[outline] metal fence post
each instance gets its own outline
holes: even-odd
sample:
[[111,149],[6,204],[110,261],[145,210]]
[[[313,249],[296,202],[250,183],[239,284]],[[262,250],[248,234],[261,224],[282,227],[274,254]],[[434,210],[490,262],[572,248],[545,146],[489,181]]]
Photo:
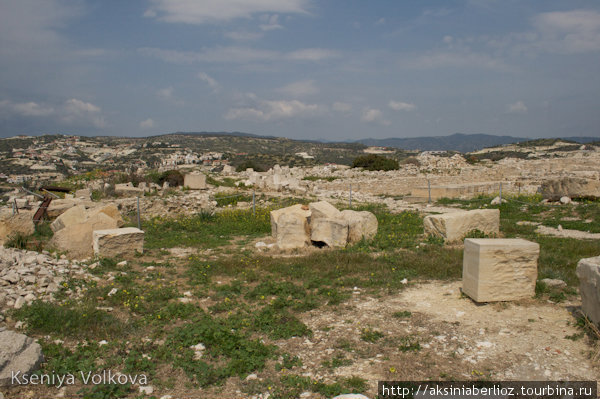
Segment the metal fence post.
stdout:
[[14,217],[15,213],[15,203],[12,203],[12,214]]
[[253,217],[255,217],[256,198],[255,195],[255,189],[253,189],[252,198],[252,207]]
[[429,178],[427,181],[428,183],[428,203],[431,203],[431,186]]
[[138,195],[137,200],[137,223],[138,229],[142,230],[141,229],[141,225],[140,210],[140,198]]
[[349,194],[349,206],[351,209],[352,205],[352,186],[350,183],[349,191],[350,189]]

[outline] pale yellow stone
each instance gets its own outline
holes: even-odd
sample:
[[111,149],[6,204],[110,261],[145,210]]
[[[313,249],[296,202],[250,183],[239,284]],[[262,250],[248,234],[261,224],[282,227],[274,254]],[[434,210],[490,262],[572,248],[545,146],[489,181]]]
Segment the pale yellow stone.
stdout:
[[442,237],[448,243],[453,243],[461,241],[470,231],[477,230],[487,234],[499,234],[499,221],[500,211],[496,209],[481,210],[460,211],[437,215],[429,215],[424,218],[424,231],[426,235]]
[[464,249],[462,287],[463,292],[477,302],[508,301],[534,297],[537,277],[537,263],[539,255],[539,244],[522,239],[464,239]]

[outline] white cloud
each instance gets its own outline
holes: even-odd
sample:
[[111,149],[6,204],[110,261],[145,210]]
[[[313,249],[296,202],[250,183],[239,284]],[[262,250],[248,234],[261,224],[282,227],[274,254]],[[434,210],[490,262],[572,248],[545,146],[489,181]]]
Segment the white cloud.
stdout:
[[7,100],[0,101],[0,109],[5,116],[12,117],[38,118],[43,117],[47,117],[66,125],[87,126],[93,126],[97,128],[103,128],[107,126],[104,116],[102,115],[101,108],[96,105],[75,98],[71,98],[61,104],[55,106],[42,104],[35,102],[29,102],[19,103]]
[[312,117],[325,112],[322,106],[315,104],[309,104],[296,100],[258,100],[257,103],[251,106],[235,108],[230,109],[224,117],[229,120],[236,119],[251,119],[265,121],[297,117]]
[[429,69],[442,68],[478,68],[496,70],[508,70],[511,68],[501,60],[484,53],[477,53],[470,50],[461,49],[457,51],[444,50],[431,52],[430,53],[418,56],[411,60],[400,62],[405,66],[412,68],[425,68]]
[[593,10],[573,10],[571,11],[553,12],[541,13],[533,18],[533,24],[539,34],[539,38],[536,38],[537,46],[548,51],[563,53],[580,53],[600,50],[600,12]]
[[313,95],[319,93],[319,89],[315,84],[314,80],[303,80],[301,81],[293,82],[281,88],[277,89],[277,91],[292,97],[301,97]]
[[220,88],[220,86],[218,82],[207,74],[203,72],[199,72],[197,75],[198,78],[206,83],[213,91],[217,92]]
[[278,20],[279,16],[276,14],[272,14],[274,15],[267,15],[260,17],[263,22],[263,23],[259,25],[260,29],[264,31],[276,30],[277,29],[282,29],[283,27],[284,26],[280,25]]
[[381,19],[380,17],[380,19],[376,21],[375,25],[385,25],[386,21],[386,19],[382,17]]
[[155,125],[155,123],[153,119],[149,118],[145,120],[144,120],[139,123],[140,128],[145,129],[149,129],[154,127]]
[[307,10],[311,3],[307,0],[151,0],[151,7],[143,14],[148,17],[156,17],[163,21],[175,23],[187,23],[192,24],[215,23],[232,20],[238,18],[249,18],[258,13],[303,14],[308,14]]
[[103,116],[101,114],[101,108],[91,103],[73,98],[68,100],[67,100],[64,106],[62,119],[65,123],[78,125],[81,124],[87,124],[91,123],[95,128],[103,128],[107,126]]
[[342,112],[346,113],[351,111],[352,109],[352,105],[348,103],[340,102],[334,102],[332,105],[333,110],[338,112]]
[[257,32],[239,31],[233,31],[229,32],[226,32],[224,36],[232,40],[239,41],[252,41],[257,40],[263,37],[265,35],[262,33]]
[[391,100],[388,104],[389,107],[394,110],[399,111],[406,111],[408,112],[413,111],[417,108],[414,104],[410,103],[395,101]]
[[230,46],[232,47],[217,47],[204,50],[200,52],[171,50],[167,50],[158,48],[141,48],[137,51],[143,55],[154,57],[170,63],[184,64],[208,62],[213,63],[237,63],[244,64],[252,62],[279,61],[320,61],[328,58],[337,57],[338,53],[333,50],[314,48],[296,50],[288,53],[244,47]]
[[528,109],[524,103],[524,102],[519,100],[520,101],[507,105],[507,111],[508,113],[521,114],[527,113]]
[[161,99],[168,102],[172,103],[176,105],[183,105],[186,103],[185,102],[177,98],[174,93],[174,89],[172,86],[168,86],[168,87],[160,89],[156,91],[156,95]]
[[385,119],[381,110],[372,108],[367,108],[363,110],[361,117],[361,121],[368,123],[377,123],[388,127],[391,123],[390,121]]
[[16,103],[6,100],[2,100],[4,101],[0,101],[0,109],[4,109],[10,114],[15,114],[20,116],[31,117],[40,117],[49,116],[55,113],[55,109],[49,106],[41,105],[35,102],[20,103]]
[[339,56],[338,52],[334,50],[318,48],[308,48],[294,51],[287,54],[287,58],[292,60],[307,61],[319,61],[331,58],[334,58]]

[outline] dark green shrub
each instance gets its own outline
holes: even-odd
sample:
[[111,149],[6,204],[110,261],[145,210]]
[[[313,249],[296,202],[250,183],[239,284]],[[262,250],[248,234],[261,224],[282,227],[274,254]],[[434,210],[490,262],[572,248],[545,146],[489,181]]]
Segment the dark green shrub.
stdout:
[[353,162],[352,167],[354,168],[361,167],[367,170],[374,171],[382,171],[395,170],[399,169],[399,165],[396,160],[387,158],[379,155],[373,154],[369,154],[371,155],[360,156],[356,158]]

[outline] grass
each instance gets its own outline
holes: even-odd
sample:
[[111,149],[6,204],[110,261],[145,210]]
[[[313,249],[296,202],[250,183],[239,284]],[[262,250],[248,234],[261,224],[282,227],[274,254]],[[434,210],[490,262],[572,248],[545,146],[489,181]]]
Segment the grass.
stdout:
[[[301,342],[315,335],[337,331],[337,327],[322,327],[314,332],[303,322],[313,315],[305,313],[315,309],[338,313],[345,312],[356,286],[366,295],[396,294],[407,286],[405,281],[456,279],[462,274],[462,248],[444,246],[440,241],[423,238],[423,218],[416,212],[390,213],[380,206],[362,206],[355,209],[375,212],[380,227],[375,238],[344,249],[313,251],[303,256],[269,257],[243,249],[250,240],[270,234],[269,208],[258,208],[254,217],[251,210],[226,209],[214,214],[201,213],[182,218],[155,218],[144,222],[146,233],[145,254],[119,267],[117,259],[96,259],[90,272],[101,279],[97,282],[74,279],[65,281],[57,303],[36,302],[10,314],[25,323],[28,333],[40,339],[47,360],[43,371],[58,370],[62,372],[112,369],[130,373],[147,373],[153,386],[173,384],[166,375],[182,375],[192,389],[224,385],[231,377],[249,396],[269,392],[272,398],[295,398],[306,390],[329,398],[342,393],[365,392],[366,381],[357,377],[334,377],[326,382],[318,378],[301,376],[302,359],[281,349],[294,338]],[[568,289],[553,289],[539,283],[536,291],[539,299],[559,302],[571,296],[578,279],[574,272],[578,259],[598,255],[600,243],[537,235],[534,226],[516,225],[516,221],[525,220],[567,226],[564,217],[578,217],[571,226],[599,225],[599,203],[590,202],[574,206],[550,207],[539,203],[539,198],[522,196],[499,206],[490,206],[491,197],[479,197],[472,200],[441,200],[445,204],[466,208],[500,208],[501,236],[527,238],[540,244],[539,278],[561,278],[569,284]],[[356,337],[340,339],[330,357],[321,360],[322,371],[335,374],[334,370],[352,364],[352,357],[368,348],[391,347],[400,352],[412,353],[422,350],[419,337],[415,335],[396,337],[385,335],[374,326],[355,331]],[[99,386],[85,388],[79,395],[91,398],[134,397],[129,387]],[[174,247],[193,247],[204,251],[183,259],[170,259],[165,249]],[[414,317],[409,311],[399,310],[390,315],[396,322]],[[79,299],[72,298],[68,290],[80,287],[86,294]],[[260,380],[244,381],[250,373],[264,373]],[[200,343],[206,347],[200,357],[191,347]],[[185,290],[194,293],[189,303],[181,303]],[[42,225],[37,233],[43,241],[50,234]],[[277,205],[297,203],[300,199],[286,199]],[[56,338],[64,340],[65,344],[54,344]],[[146,271],[149,264],[156,267],[152,272]],[[108,345],[99,345],[100,340],[108,340]],[[580,333],[568,339],[580,339]],[[483,236],[479,231],[469,236]]]

